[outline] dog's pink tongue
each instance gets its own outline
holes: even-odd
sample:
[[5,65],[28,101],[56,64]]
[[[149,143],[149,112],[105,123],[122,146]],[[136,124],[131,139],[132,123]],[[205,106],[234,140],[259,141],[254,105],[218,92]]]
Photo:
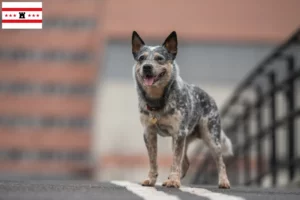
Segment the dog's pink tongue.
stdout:
[[151,86],[154,82],[154,77],[147,77],[145,78],[144,79],[144,84],[148,86]]

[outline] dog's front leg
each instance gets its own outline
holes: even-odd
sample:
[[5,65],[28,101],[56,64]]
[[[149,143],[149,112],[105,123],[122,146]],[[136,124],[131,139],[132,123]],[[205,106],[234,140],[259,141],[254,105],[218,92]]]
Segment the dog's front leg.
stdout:
[[185,148],[186,137],[185,134],[180,133],[179,135],[173,137],[173,158],[170,175],[169,174],[168,180],[163,183],[163,186],[170,187],[174,187],[179,188],[181,184],[180,182],[181,174],[181,168],[184,156]]
[[157,136],[156,132],[150,129],[146,129],[144,133],[144,139],[147,149],[149,158],[150,168],[148,175],[148,178],[141,184],[144,186],[154,186],[156,182],[158,174],[157,165]]

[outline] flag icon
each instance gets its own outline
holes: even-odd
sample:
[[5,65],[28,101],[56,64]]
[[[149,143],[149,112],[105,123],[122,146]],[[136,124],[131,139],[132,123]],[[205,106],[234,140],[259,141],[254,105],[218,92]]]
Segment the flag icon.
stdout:
[[42,29],[42,2],[2,2],[2,29]]

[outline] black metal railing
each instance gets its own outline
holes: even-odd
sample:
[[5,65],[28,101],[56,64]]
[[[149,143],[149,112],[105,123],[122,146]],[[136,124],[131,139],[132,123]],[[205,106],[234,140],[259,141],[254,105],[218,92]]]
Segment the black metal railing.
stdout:
[[[277,187],[280,184],[289,184],[295,180],[297,172],[300,172],[300,148],[296,141],[300,142],[300,79],[300,27],[289,38],[278,47],[255,68],[239,86],[225,105],[221,111],[222,123],[223,129],[233,142],[234,150],[234,156],[225,159],[228,173],[232,185],[261,185]],[[212,158],[210,153],[208,153],[198,169],[192,181],[193,184],[215,184],[217,180],[217,173],[216,166]],[[266,180],[271,180],[268,185]]]

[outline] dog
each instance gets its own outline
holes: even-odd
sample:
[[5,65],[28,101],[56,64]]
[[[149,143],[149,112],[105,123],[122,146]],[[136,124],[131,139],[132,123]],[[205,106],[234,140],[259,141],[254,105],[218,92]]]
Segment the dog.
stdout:
[[215,161],[218,171],[218,184],[219,188],[230,188],[230,183],[227,176],[226,167],[223,160],[223,156],[228,155],[233,155],[231,141],[222,130],[218,108],[213,98],[209,96],[206,92],[199,87],[185,82],[179,75],[179,67],[175,60],[178,48],[177,33],[174,31],[166,38],[162,45],[154,46],[147,46],[137,32],[133,30],[132,35],[132,53],[135,62],[133,68],[133,77],[138,98],[139,105],[140,121],[143,127],[143,134],[145,143],[149,158],[150,168],[147,179],[140,184],[143,186],[155,186],[158,175],[157,156],[157,135],[165,137],[172,137],[172,163],[169,176],[167,180],[161,184],[166,187],[172,187],[179,188],[181,185],[181,180],[186,174],[189,167],[189,160],[187,156],[188,145],[196,139],[202,139],[209,149]]

